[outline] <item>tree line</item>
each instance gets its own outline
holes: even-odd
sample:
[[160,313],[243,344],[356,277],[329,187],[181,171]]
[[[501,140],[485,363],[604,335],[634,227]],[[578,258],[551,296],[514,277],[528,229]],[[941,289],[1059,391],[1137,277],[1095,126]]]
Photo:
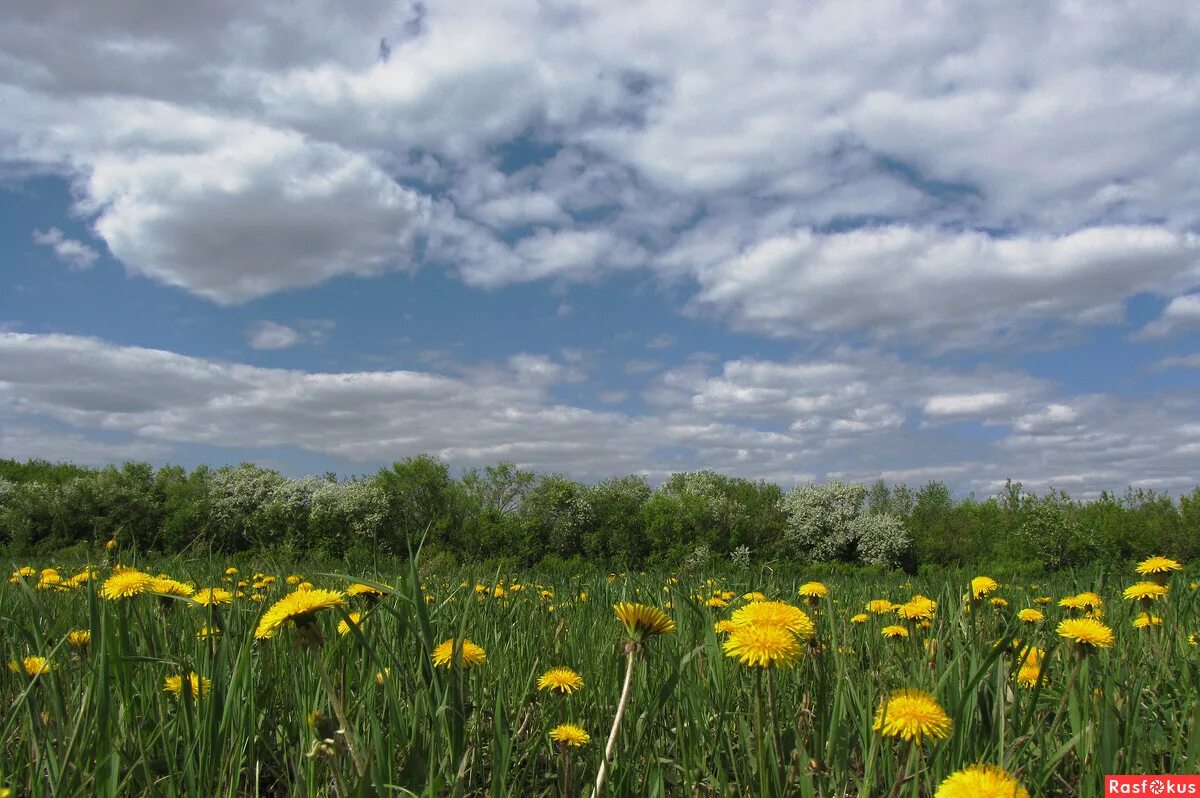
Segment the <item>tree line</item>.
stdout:
[[359,557],[385,555],[403,556],[420,543],[426,556],[461,562],[499,561],[516,567],[579,560],[612,568],[675,568],[731,561],[749,564],[775,561],[867,564],[914,571],[923,566],[991,566],[1050,570],[1103,561],[1124,561],[1159,554],[1187,561],[1200,553],[1200,486],[1178,498],[1142,488],[1081,501],[1055,489],[1039,495],[1010,480],[996,496],[955,498],[945,484],[934,480],[915,490],[903,484],[811,483],[785,491],[779,485],[702,471],[675,474],[656,487],[636,474],[586,484],[555,474],[539,474],[506,462],[453,475],[445,463],[421,454],[367,475],[292,478],[253,464],[189,469],[136,462],[100,468],[36,461],[0,460],[0,545],[10,557],[85,552],[115,537],[123,548],[172,553],[270,551],[297,556]]

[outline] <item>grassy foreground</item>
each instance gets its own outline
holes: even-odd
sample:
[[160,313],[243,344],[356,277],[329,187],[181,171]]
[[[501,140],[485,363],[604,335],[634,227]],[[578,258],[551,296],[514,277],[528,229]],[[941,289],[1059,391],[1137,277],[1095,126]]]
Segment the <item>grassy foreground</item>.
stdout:
[[[6,667],[0,673],[0,786],[17,795],[175,796],[300,795],[591,795],[628,674],[628,696],[601,792],[606,795],[966,796],[946,778],[977,762],[1000,766],[1031,795],[1103,795],[1103,774],[1200,772],[1200,648],[1195,647],[1200,593],[1186,574],[1062,576],[990,588],[971,579],[886,577],[828,579],[826,596],[799,596],[800,576],[764,573],[717,577],[603,573],[551,583],[515,575],[404,572],[343,574],[256,562],[223,563],[138,561],[124,562],[153,577],[162,572],[201,591],[191,597],[165,595],[98,564],[93,575],[55,563],[15,563],[13,581],[0,584],[0,630]],[[759,641],[731,656],[722,648],[732,633],[715,627],[760,598],[789,602],[813,623],[779,644]],[[885,736],[900,712],[876,722],[883,699],[906,687],[926,692],[949,719],[908,718],[920,737]],[[305,584],[354,594],[270,630],[263,613]],[[1056,634],[1060,620],[1094,615],[1115,633],[1111,647],[1086,647]],[[662,608],[675,627],[660,634],[643,623],[627,631],[613,610],[620,601]],[[928,621],[865,608],[873,599],[905,604],[919,593],[937,603]],[[541,675],[557,665],[573,670],[583,685],[564,694],[538,687]],[[1157,578],[1171,586],[1161,598],[1125,599],[1125,587]],[[1102,607],[1060,608],[1059,600],[1087,591],[1098,593]],[[1037,608],[1043,620],[1023,622],[1017,612]],[[575,732],[550,732],[568,722],[589,735],[586,742]],[[1163,623],[1133,626],[1147,612]],[[127,584],[130,596],[106,597]]]

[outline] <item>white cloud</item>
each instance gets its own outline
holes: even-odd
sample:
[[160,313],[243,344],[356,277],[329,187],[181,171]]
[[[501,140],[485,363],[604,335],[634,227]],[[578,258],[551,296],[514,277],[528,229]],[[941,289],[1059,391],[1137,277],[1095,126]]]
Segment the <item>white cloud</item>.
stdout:
[[248,343],[252,348],[270,350],[288,348],[294,346],[302,341],[302,335],[294,328],[268,320],[256,322],[248,332]]
[[1188,330],[1200,327],[1200,293],[1173,297],[1165,307],[1160,317],[1148,324],[1131,337],[1135,340],[1146,340],[1170,336]]
[[938,395],[930,398],[924,403],[924,411],[927,416],[942,418],[964,418],[987,417],[996,412],[1011,408],[1014,398],[1005,392],[991,391],[978,393]]
[[59,260],[69,265],[72,270],[81,271],[89,269],[99,257],[99,253],[94,249],[80,241],[67,237],[58,227],[52,227],[46,230],[35,230],[33,234],[33,241],[40,245],[49,246]]
[[879,341],[897,338],[943,348],[996,344],[1015,336],[1027,340],[1040,324],[1061,321],[1087,325],[1121,320],[1124,300],[1143,292],[1165,294],[1200,284],[1200,236],[1176,234],[1162,228],[1096,228],[1060,237],[995,238],[981,233],[953,233],[893,226],[829,234],[804,231],[771,237],[736,253],[725,252],[697,270],[700,289],[693,304],[728,316],[736,327],[778,336],[808,336],[863,331]]

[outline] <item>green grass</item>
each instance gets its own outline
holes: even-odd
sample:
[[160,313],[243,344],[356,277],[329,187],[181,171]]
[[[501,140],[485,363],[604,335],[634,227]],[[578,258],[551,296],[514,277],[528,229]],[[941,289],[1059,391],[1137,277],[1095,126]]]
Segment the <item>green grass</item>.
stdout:
[[[666,574],[595,575],[551,582],[528,575],[502,575],[505,586],[524,585],[499,599],[490,595],[501,574],[481,579],[489,592],[477,594],[475,572],[418,574],[414,566],[381,573],[337,574],[333,566],[238,561],[244,579],[260,569],[278,578],[259,603],[245,597],[217,610],[147,594],[113,602],[99,596],[100,582],[64,593],[10,582],[0,586],[0,616],[5,662],[34,654],[50,658],[55,668],[33,679],[5,668],[0,676],[1,783],[18,795],[173,796],[301,795],[560,795],[565,757],[571,757],[572,795],[590,794],[621,691],[625,637],[610,605],[628,599],[670,608],[677,632],[648,641],[635,669],[631,701],[621,726],[605,794],[627,796],[688,795],[929,796],[949,773],[978,761],[1003,765],[1034,795],[1099,795],[1104,773],[1194,773],[1200,770],[1200,651],[1187,637],[1200,629],[1197,591],[1176,574],[1170,596],[1155,609],[1165,624],[1145,632],[1131,628],[1138,609],[1119,595],[1134,574],[1047,577],[1036,584],[1001,583],[1008,608],[963,610],[968,577],[840,576],[826,580],[831,596],[816,607],[817,637],[796,666],[763,676],[724,656],[713,625],[741,602],[715,612],[694,599],[718,589],[761,592],[809,608],[796,594],[802,575],[683,576],[668,586]],[[325,645],[301,651],[290,628],[273,640],[253,641],[258,616],[289,589],[283,579],[297,571],[319,587],[339,589],[356,580],[387,586],[393,593],[368,610],[360,630],[340,637],[335,630],[346,611],[334,609],[319,617]],[[1020,625],[1015,614],[1039,595],[1060,597],[1087,589],[1101,593],[1117,646],[1082,659],[1053,633],[1063,611],[1051,604],[1041,625]],[[955,721],[949,738],[919,746],[881,737],[871,726],[882,695],[904,686],[929,690]],[[895,616],[876,616],[861,626],[848,621],[871,598],[906,599],[920,592],[940,602],[933,627],[906,640],[885,641],[878,631]],[[434,669],[429,653],[440,641],[464,635],[487,650],[486,665],[465,670]],[[129,563],[204,587],[224,584],[224,563],[174,561]],[[1013,636],[1047,650],[1045,684],[1036,690],[1016,686]],[[585,687],[567,698],[536,691],[537,676],[559,664],[579,671]],[[365,777],[341,740],[324,747],[316,730],[339,727],[322,668],[344,710]],[[194,671],[213,683],[198,701],[163,692],[164,677]],[[590,744],[563,754],[547,737],[551,728],[569,720],[591,733]],[[70,629],[90,629],[93,643],[81,654],[64,642]],[[210,640],[196,638],[204,625],[223,631]],[[312,712],[327,718],[312,727]]]

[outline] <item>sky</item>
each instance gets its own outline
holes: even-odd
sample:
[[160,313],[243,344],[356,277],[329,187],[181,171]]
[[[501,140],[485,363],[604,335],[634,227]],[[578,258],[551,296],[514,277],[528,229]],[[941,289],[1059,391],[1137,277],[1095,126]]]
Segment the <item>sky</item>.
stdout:
[[424,452],[460,469],[505,461],[586,481],[637,472],[656,482],[677,471],[703,469],[790,486],[813,480],[944,481],[960,494],[992,495],[1008,478],[1081,496],[1134,486],[1181,494],[1200,482],[1200,4],[1183,0],[1059,2],[655,2],[262,2],[161,3],[7,0],[0,11],[0,456],[102,464],[134,460],[187,465],[255,462],[290,474],[365,473]]

